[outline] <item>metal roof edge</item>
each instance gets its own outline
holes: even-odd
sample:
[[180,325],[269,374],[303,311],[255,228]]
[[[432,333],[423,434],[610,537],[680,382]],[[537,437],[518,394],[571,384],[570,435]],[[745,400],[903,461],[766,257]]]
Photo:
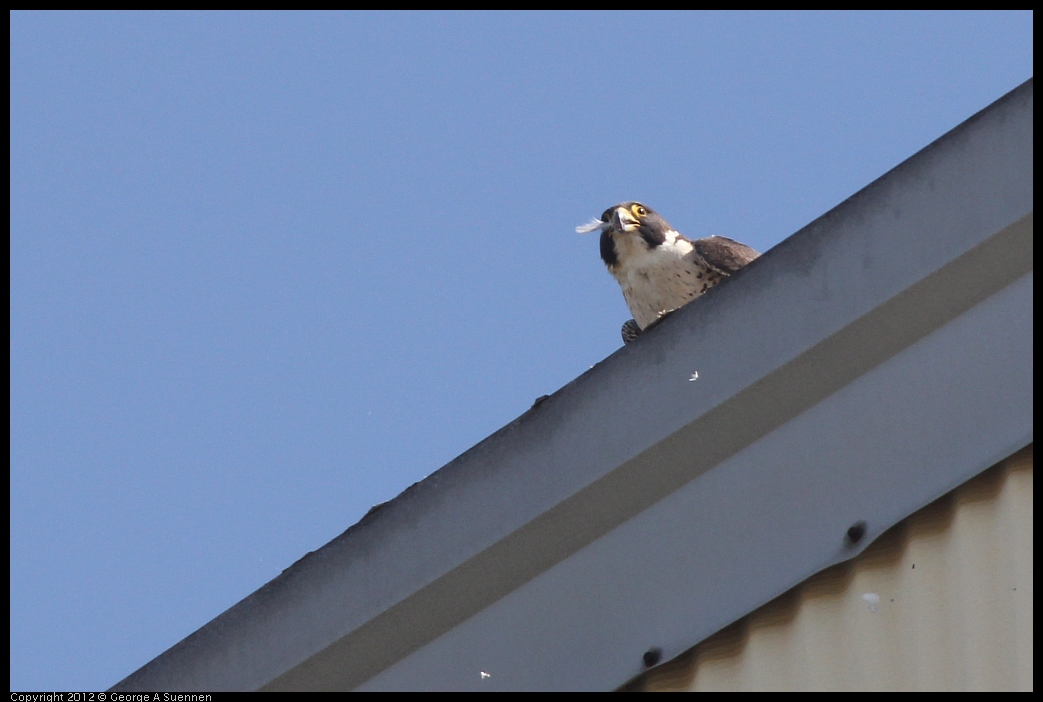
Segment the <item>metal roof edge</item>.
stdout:
[[[855,554],[884,529],[1031,439],[1031,333],[1010,324],[1031,309],[1033,207],[1032,164],[1032,83],[1031,79],[758,259],[735,276],[379,510],[124,680],[113,690],[421,688],[480,689],[611,689],[640,671],[642,651],[680,652],[719,628],[827,565]],[[928,441],[962,447],[965,454],[918,462],[917,472],[899,471],[892,450],[917,453],[917,431]],[[886,397],[902,397],[909,408],[935,400],[885,431]],[[961,384],[940,377],[977,359],[1003,358]],[[829,471],[823,457],[845,455],[854,450],[861,472]],[[696,563],[676,565],[667,556],[697,549],[714,564],[710,575]],[[1002,391],[1015,398],[1001,417],[983,399]],[[656,519],[681,538],[641,532]],[[842,537],[857,522],[865,530],[854,545]],[[685,592],[702,602],[679,613]],[[653,596],[634,595],[654,581]],[[772,474],[765,465],[789,465]]]

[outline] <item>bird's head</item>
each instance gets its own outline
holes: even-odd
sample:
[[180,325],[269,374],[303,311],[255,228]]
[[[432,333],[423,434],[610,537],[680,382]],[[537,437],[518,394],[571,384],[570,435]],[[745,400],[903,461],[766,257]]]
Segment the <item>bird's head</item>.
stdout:
[[605,210],[600,219],[593,220],[588,224],[576,228],[577,232],[584,233],[601,230],[601,254],[604,261],[610,269],[616,264],[621,250],[629,250],[629,246],[620,247],[617,243],[617,239],[628,239],[635,244],[639,241],[649,249],[655,248],[667,240],[667,233],[674,229],[656,212],[642,203],[632,201],[618,204]]

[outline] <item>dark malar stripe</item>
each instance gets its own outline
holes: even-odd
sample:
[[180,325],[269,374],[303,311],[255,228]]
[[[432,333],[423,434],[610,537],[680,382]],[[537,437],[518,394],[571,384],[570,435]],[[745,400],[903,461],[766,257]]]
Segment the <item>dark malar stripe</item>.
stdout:
[[600,238],[600,255],[606,265],[611,268],[618,263],[618,257],[614,241],[612,237],[608,231],[603,231]]
[[664,243],[666,239],[665,233],[658,228],[652,228],[645,226],[639,228],[640,235],[646,244],[649,250],[654,249]]

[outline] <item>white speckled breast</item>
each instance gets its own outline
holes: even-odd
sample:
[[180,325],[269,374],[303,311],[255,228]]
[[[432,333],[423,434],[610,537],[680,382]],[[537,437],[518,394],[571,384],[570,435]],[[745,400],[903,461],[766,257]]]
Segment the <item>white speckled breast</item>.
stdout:
[[610,270],[619,283],[628,306],[638,325],[643,329],[663,313],[685,305],[720,280],[721,276],[705,267],[695,253],[692,243],[674,231],[669,231],[664,243],[651,250],[639,236],[624,234],[614,235],[618,263]]

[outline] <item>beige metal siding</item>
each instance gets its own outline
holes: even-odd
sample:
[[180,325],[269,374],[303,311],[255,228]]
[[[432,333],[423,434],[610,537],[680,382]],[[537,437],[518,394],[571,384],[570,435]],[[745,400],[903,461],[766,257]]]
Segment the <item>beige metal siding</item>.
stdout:
[[855,559],[823,571],[676,658],[633,681],[626,689],[656,691],[681,690],[1032,690],[1033,555],[1032,550],[1032,449],[1031,445],[891,528]]

